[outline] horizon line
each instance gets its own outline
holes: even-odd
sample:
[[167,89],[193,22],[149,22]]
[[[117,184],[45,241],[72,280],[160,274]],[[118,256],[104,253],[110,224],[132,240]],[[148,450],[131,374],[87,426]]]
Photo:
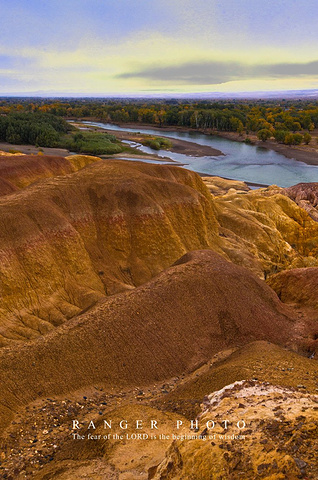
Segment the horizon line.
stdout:
[[149,91],[141,92],[125,93],[121,92],[103,93],[63,92],[59,92],[45,91],[0,93],[0,98],[85,98],[174,98],[178,97],[185,98],[195,97],[197,98],[210,97],[215,99],[220,98],[252,97],[263,96],[269,97],[276,96],[291,95],[304,97],[307,96],[318,96],[318,89],[299,89],[293,90],[267,90],[249,91],[227,92],[159,92],[158,91],[151,93]]

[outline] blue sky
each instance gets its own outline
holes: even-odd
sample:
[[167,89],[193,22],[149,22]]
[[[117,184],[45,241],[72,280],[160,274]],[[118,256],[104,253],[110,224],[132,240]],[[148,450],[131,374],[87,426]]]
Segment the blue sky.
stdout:
[[318,10],[316,0],[222,0],[116,0],[31,0],[27,1],[17,0],[8,1],[0,0],[0,93],[30,92],[103,94],[160,92],[247,91],[318,88],[318,55],[315,50],[318,43]]

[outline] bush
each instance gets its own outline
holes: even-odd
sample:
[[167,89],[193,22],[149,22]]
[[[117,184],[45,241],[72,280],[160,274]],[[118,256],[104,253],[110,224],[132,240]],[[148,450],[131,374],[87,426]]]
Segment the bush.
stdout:
[[107,133],[91,132],[84,132],[74,131],[74,127],[71,126],[61,118],[49,114],[35,113],[15,113],[5,116],[0,116],[0,139],[14,144],[29,144],[42,147],[62,147],[78,153],[82,153],[95,155],[119,153],[123,151],[123,147],[118,143],[116,137]]
[[274,136],[275,140],[281,143],[285,143],[284,142],[287,134],[288,136],[289,132],[285,130],[277,130],[274,132]]
[[116,137],[105,133],[86,132],[84,133],[77,133],[64,137],[64,138],[60,145],[61,146],[75,152],[80,153],[96,155],[121,153],[123,151],[123,147],[117,143]]
[[264,142],[269,139],[272,135],[271,131],[267,129],[262,129],[258,131],[257,135],[260,140]]
[[157,137],[150,137],[152,138],[148,138],[142,142],[144,144],[142,145],[148,146],[153,149],[156,150],[165,149],[169,149],[172,147],[172,143],[169,139],[165,138]]
[[37,137],[36,138],[36,144],[37,144],[42,147],[53,147],[57,146],[60,138],[59,134],[52,126],[48,125],[45,129],[41,129]]
[[8,153],[15,154],[21,154],[23,153],[19,150],[15,149],[12,149],[12,148],[8,150]]
[[297,133],[295,134],[294,135],[294,143],[295,145],[299,145],[303,142],[304,138],[301,134]]
[[284,142],[287,145],[299,145],[301,144],[303,140],[303,136],[299,133],[293,134],[290,133],[286,135]]

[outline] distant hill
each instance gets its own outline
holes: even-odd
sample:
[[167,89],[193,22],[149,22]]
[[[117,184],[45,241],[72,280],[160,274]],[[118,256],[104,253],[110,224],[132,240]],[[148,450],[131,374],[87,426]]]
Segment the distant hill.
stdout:
[[0,93],[0,97],[7,98],[56,98],[60,99],[77,98],[95,99],[100,98],[112,98],[116,99],[127,98],[139,99],[146,98],[171,98],[194,99],[242,99],[247,98],[256,99],[260,98],[264,99],[285,98],[293,99],[318,98],[318,89],[310,89],[306,90],[269,91],[233,92],[198,92],[194,93],[162,92],[149,93],[145,92],[141,93],[126,94],[120,93],[105,93],[62,92],[48,91],[18,92],[6,92]]

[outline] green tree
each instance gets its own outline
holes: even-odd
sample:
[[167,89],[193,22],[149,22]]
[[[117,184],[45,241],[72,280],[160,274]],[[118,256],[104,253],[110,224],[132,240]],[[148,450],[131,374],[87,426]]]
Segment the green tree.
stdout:
[[6,132],[6,141],[9,143],[16,144],[20,144],[21,142],[21,137],[19,133],[12,124],[10,124],[7,129]]
[[297,131],[301,130],[301,124],[298,122],[296,121],[292,123],[292,127],[291,130],[295,133]]
[[275,130],[274,134],[273,135],[276,141],[280,143],[284,143],[285,138],[288,133],[288,131],[282,130]]
[[301,134],[297,133],[295,134],[294,135],[294,143],[295,145],[299,145],[303,142],[304,138]]
[[284,143],[287,145],[299,145],[301,144],[303,140],[303,136],[302,135],[298,133],[294,134],[288,133],[285,138]]
[[290,133],[289,133],[285,136],[284,143],[287,145],[293,145],[294,143],[294,135]]
[[55,147],[58,143],[59,139],[59,135],[54,129],[54,128],[49,125],[45,128],[41,129],[41,131],[37,137],[36,140],[36,144],[43,147]]
[[270,138],[271,138],[272,134],[270,130],[266,129],[262,129],[258,131],[257,135],[260,140],[264,142]]

